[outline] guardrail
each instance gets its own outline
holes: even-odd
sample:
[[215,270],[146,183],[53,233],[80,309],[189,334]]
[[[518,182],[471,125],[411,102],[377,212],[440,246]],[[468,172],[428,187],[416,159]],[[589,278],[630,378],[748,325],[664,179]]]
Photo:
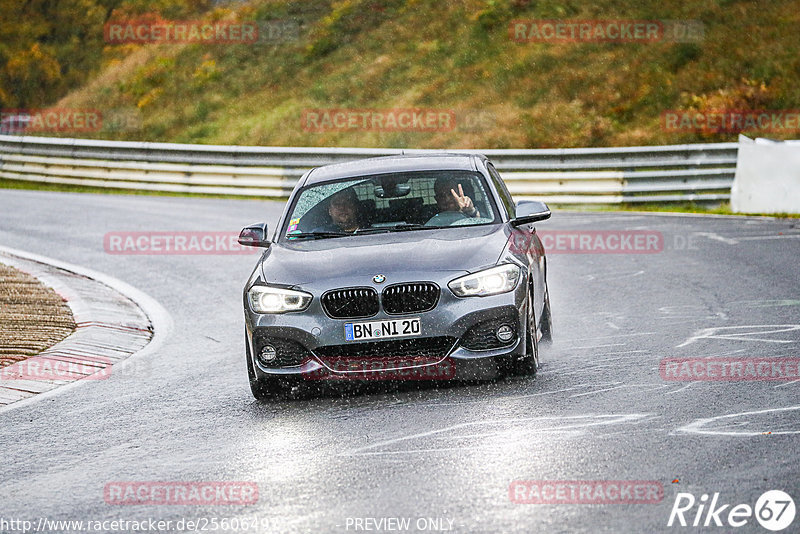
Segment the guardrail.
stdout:
[[[438,152],[430,150],[225,146],[130,142],[0,135],[0,177],[4,179],[125,189],[277,197],[287,197],[299,178],[307,169],[321,165],[368,157],[406,153]],[[695,201],[721,201],[729,199],[737,160],[738,143],[716,143],[640,147],[553,149],[493,149],[479,151],[492,159],[514,196],[520,199],[535,198],[554,204]],[[453,152],[476,152],[472,150],[449,150]]]

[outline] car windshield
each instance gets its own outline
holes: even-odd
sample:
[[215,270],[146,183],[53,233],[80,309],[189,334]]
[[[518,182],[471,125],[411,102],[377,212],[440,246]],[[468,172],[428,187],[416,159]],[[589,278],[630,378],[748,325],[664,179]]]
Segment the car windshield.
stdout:
[[282,233],[288,239],[321,239],[373,233],[401,231],[419,231],[440,228],[490,224],[498,220],[497,211],[485,181],[479,173],[465,171],[424,171],[361,177],[309,186],[296,195]]

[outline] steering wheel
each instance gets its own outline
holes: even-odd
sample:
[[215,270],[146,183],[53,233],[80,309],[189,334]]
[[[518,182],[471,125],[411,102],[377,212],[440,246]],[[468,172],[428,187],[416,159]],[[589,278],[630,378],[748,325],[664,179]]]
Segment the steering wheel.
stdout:
[[469,218],[460,211],[447,211],[445,212],[441,212],[435,215],[425,223],[425,226],[449,226],[461,220]]

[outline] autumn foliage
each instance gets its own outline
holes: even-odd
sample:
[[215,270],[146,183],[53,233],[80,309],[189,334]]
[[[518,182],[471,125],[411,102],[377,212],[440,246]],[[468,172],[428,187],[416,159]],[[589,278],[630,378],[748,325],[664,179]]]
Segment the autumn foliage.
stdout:
[[189,17],[208,10],[212,4],[212,0],[158,0],[154,1],[136,0],[0,0],[0,109],[40,108],[54,103],[72,89],[80,86],[102,69],[109,56],[103,33],[104,24],[113,17],[130,17],[158,11],[168,17]]

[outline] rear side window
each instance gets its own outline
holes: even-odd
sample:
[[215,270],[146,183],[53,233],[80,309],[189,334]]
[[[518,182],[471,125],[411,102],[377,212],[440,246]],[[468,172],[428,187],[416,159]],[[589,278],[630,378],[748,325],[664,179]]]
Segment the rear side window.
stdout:
[[494,185],[500,197],[501,201],[504,206],[509,218],[516,218],[515,204],[502,179],[497,171],[491,163],[487,163],[487,168],[492,179]]

